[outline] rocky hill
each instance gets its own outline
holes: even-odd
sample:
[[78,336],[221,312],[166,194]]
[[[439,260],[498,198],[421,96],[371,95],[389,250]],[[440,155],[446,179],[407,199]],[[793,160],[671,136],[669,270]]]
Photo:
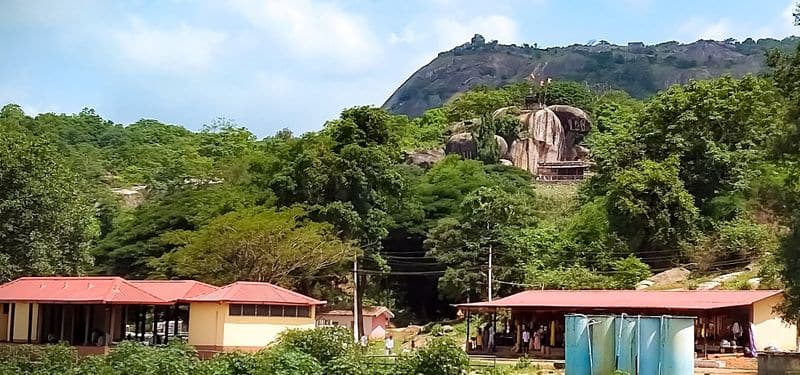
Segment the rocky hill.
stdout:
[[727,74],[739,76],[749,73],[761,73],[765,68],[765,53],[772,48],[788,50],[796,45],[798,38],[746,40],[741,42],[731,39],[724,41],[701,40],[687,44],[668,42],[652,45],[634,42],[625,46],[615,45],[602,41],[588,45],[575,45],[542,49],[526,44],[521,46],[499,44],[495,41],[487,43],[482,36],[476,35],[472,40],[449,51],[440,53],[435,59],[411,75],[387,100],[383,108],[393,113],[419,116],[427,109],[441,105],[457,94],[479,85],[494,87],[523,80],[535,71],[536,77],[548,77],[578,81],[597,86],[622,89],[639,98],[646,97],[673,84],[682,83],[694,78],[706,78]]

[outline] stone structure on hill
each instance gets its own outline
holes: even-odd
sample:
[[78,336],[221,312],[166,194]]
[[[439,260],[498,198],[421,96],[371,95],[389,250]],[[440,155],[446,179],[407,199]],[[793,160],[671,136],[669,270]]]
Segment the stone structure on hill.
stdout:
[[[519,131],[515,138],[507,140],[500,136],[495,135],[502,164],[512,165],[530,172],[538,180],[549,181],[566,181],[582,179],[590,164],[588,160],[589,150],[579,144],[591,129],[592,125],[587,114],[581,109],[565,105],[557,105],[545,106],[536,102],[535,98],[527,97],[524,109],[516,106],[500,108],[492,114],[495,120],[505,116],[515,116],[520,122]],[[445,148],[446,154],[458,154],[465,158],[477,158],[478,146],[472,133],[466,130],[479,125],[475,119],[452,127],[458,131],[449,138]]]

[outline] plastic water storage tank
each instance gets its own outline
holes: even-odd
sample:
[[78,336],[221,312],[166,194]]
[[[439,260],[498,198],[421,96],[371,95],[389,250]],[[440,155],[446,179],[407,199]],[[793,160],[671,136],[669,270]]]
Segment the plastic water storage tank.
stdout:
[[613,373],[615,368],[615,351],[614,316],[600,315],[589,315],[571,314],[565,316],[565,364],[568,375],[604,375]]
[[566,370],[569,375],[591,375],[589,350],[590,352],[588,325],[589,319],[586,315],[570,314],[565,316],[565,366]]
[[611,374],[617,369],[632,375],[692,375],[694,364],[694,317],[654,316],[616,316],[571,314],[566,316],[565,337],[566,343],[565,354],[567,375],[588,375]]
[[622,315],[615,322],[616,345],[617,367],[618,369],[628,374],[635,375],[637,367],[638,351],[636,330],[638,317],[634,316]]

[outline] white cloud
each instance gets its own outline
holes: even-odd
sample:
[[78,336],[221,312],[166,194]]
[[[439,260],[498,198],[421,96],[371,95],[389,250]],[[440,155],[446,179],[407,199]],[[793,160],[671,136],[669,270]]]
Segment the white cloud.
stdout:
[[347,69],[353,69],[370,65],[381,52],[381,48],[368,24],[364,18],[358,15],[349,13],[333,4],[309,0],[282,1],[274,0],[238,0],[233,3],[235,8],[255,26],[267,31],[297,57],[304,59],[329,59],[336,64]]
[[693,17],[688,20],[678,27],[678,31],[683,37],[683,41],[689,42],[701,39],[723,40],[733,36],[732,33],[731,22],[727,19],[723,18],[715,21],[710,21],[701,18]]
[[796,0],[791,0],[783,10],[779,16],[778,20],[769,25],[755,30],[752,36],[754,38],[765,38],[769,37],[779,39],[792,35],[796,35],[798,32],[798,28],[794,24],[795,19],[793,13],[796,7]]
[[226,33],[199,28],[184,24],[168,29],[160,29],[136,17],[131,17],[129,29],[115,32],[114,39],[123,57],[139,65],[173,73],[180,72],[195,72],[209,69],[223,44],[227,39]]
[[707,19],[696,17],[691,18],[679,27],[678,31],[683,37],[683,41],[693,41],[699,39],[706,39],[723,40],[727,38],[735,38],[741,40],[750,37],[755,39],[764,38],[773,38],[780,39],[798,33],[797,26],[793,26],[794,19],[793,12],[795,8],[795,0],[792,0],[788,2],[786,7],[782,9],[781,13],[775,17],[775,21],[766,26],[738,23],[734,26],[732,22],[726,18],[722,18],[715,21],[710,21]]
[[394,33],[396,32],[391,32],[389,36],[389,43],[393,45],[398,44],[410,44],[415,42],[421,39],[422,35],[418,33],[409,26],[406,26],[400,34]]
[[460,21],[449,18],[443,18],[439,19],[434,22],[434,27],[437,33],[439,48],[444,49],[449,49],[455,46],[469,41],[474,34],[480,34],[484,36],[487,41],[495,39],[502,43],[513,43],[519,41],[518,27],[515,21],[507,16],[500,15],[477,16],[466,21]]

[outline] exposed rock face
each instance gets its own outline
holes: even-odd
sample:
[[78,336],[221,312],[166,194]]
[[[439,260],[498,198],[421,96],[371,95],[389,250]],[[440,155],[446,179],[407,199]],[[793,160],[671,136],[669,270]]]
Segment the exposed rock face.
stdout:
[[[478,155],[477,143],[472,134],[468,132],[455,134],[448,139],[445,148],[445,154],[457,154],[466,159],[475,159]],[[508,145],[504,138],[503,138],[495,134],[495,140],[501,158],[508,154]]]
[[477,156],[477,144],[470,132],[453,134],[448,140],[445,147],[445,154],[457,154],[466,159],[471,159]]
[[143,203],[145,199],[143,192],[148,187],[144,186],[134,186],[129,189],[123,188],[115,188],[110,190],[121,199],[124,206],[128,208],[133,208],[137,207]]
[[423,150],[412,152],[406,153],[404,156],[406,162],[412,164],[419,166],[423,168],[430,168],[434,164],[444,158],[444,151],[440,149],[433,150]]
[[[585,112],[578,108],[561,105],[555,105],[545,108],[530,110],[515,110],[520,113],[518,117],[522,125],[520,137],[512,143],[508,157],[515,166],[526,170],[535,175],[538,171],[538,163],[549,163],[563,161],[580,161],[588,158],[589,150],[578,144],[591,128],[591,123]],[[513,106],[495,110],[494,115],[499,116],[511,113]]]
[[670,42],[653,45],[620,46],[606,43],[589,46],[576,44],[571,46],[542,49],[531,46],[502,45],[495,42],[486,42],[480,37],[444,53],[411,75],[384,103],[383,108],[393,113],[418,117],[426,110],[446,103],[455,95],[479,86],[498,87],[510,83],[523,81],[532,71],[537,71],[537,76],[557,78],[567,76],[571,80],[602,84],[625,90],[635,97],[643,98],[677,83],[685,83],[692,79],[702,79],[728,74],[738,77],[748,73],[759,73],[765,69],[765,53],[772,48],[793,49],[797,39],[788,38],[782,41],[764,39],[736,44],[706,40],[685,44]]
[[673,284],[685,281],[688,277],[690,275],[690,271],[682,267],[676,267],[678,268],[673,268],[654,275],[648,279],[654,283],[653,285],[666,285]]

